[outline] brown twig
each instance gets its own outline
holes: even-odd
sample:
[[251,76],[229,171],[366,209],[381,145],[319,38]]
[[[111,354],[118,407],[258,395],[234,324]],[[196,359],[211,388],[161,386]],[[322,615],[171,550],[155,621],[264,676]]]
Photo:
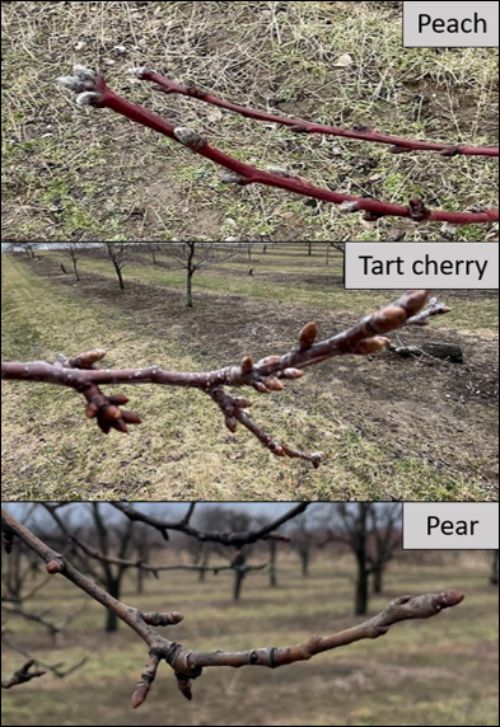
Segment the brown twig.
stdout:
[[364,212],[364,220],[375,221],[385,216],[393,216],[409,218],[416,222],[439,221],[455,224],[488,223],[498,220],[498,209],[488,209],[483,212],[435,210],[428,209],[421,199],[411,199],[406,206],[352,195],[318,187],[298,177],[277,171],[265,171],[243,162],[223,152],[211,144],[195,130],[182,126],[175,126],[140,105],[129,102],[108,87],[103,76],[81,66],[75,66],[73,70],[74,75],[62,77],[58,80],[66,87],[78,94],[76,101],[78,105],[89,105],[99,108],[108,108],[173,140],[189,148],[192,152],[200,155],[229,170],[229,174],[224,176],[223,181],[243,185],[255,183],[286,190],[300,195],[325,201],[340,205],[343,212],[352,213],[360,211]]
[[125,503],[118,502],[109,503],[131,520],[142,522],[159,531],[165,539],[169,539],[168,530],[179,531],[202,542],[214,542],[223,545],[238,548],[254,543],[260,540],[273,540],[290,541],[287,536],[274,532],[284,524],[304,512],[310,504],[309,502],[301,502],[296,504],[280,516],[270,522],[255,530],[236,532],[204,531],[190,524],[190,518],[193,512],[195,503],[191,503],[187,515],[177,521],[168,521],[160,519],[138,510]]
[[312,321],[305,325],[299,333],[297,345],[285,354],[267,356],[255,362],[250,356],[245,356],[240,364],[206,372],[184,372],[163,370],[158,366],[123,369],[99,369],[94,367],[107,353],[100,349],[86,352],[69,359],[60,355],[54,364],[42,361],[28,362],[2,362],[2,379],[43,382],[72,388],[83,395],[86,402],[85,416],[95,419],[102,432],[107,434],[111,428],[126,433],[129,425],[142,423],[139,414],[121,408],[129,398],[121,394],[105,395],[99,387],[109,384],[154,384],[194,388],[208,394],[223,413],[226,426],[233,433],[236,429],[238,422],[246,428],[267,448],[277,456],[297,457],[311,462],[316,468],[324,456],[321,452],[305,452],[276,441],[253,421],[246,409],[252,404],[247,398],[232,396],[223,387],[251,387],[261,394],[283,390],[283,380],[293,380],[302,376],[304,368],[339,355],[369,355],[390,346],[390,340],[384,335],[406,325],[425,326],[432,316],[448,313],[449,309],[430,295],[425,289],[405,292],[397,301],[364,318],[357,324],[327,339],[316,341],[317,327]]
[[414,596],[403,596],[392,601],[386,609],[364,622],[334,634],[323,636],[314,636],[302,643],[286,647],[268,647],[239,651],[216,650],[207,652],[191,650],[163,636],[153,627],[175,625],[184,618],[179,612],[161,613],[144,613],[112,597],[79,571],[59,554],[50,548],[6,511],[2,511],[2,525],[12,532],[45,561],[49,573],[62,575],[105,607],[111,610],[146,642],[149,650],[149,658],[132,695],[132,707],[136,708],[144,702],[155,678],[160,662],[165,660],[174,671],[179,689],[188,700],[192,698],[191,682],[202,674],[203,668],[222,666],[238,667],[247,666],[263,666],[271,668],[309,659],[317,654],[367,638],[377,638],[385,634],[393,624],[407,619],[427,618],[437,615],[444,609],[458,605],[464,599],[464,594],[453,590]]
[[34,678],[40,677],[46,674],[46,670],[32,670],[32,668],[36,663],[34,659],[31,659],[25,662],[21,668],[17,670],[7,677],[1,680],[1,685],[3,689],[9,689],[14,686],[25,683]]

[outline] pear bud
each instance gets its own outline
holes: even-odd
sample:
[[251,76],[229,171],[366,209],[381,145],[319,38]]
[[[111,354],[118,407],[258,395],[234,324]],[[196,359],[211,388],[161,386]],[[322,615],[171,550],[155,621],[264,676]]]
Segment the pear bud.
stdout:
[[135,690],[132,696],[131,701],[131,705],[133,709],[135,709],[142,705],[146,698],[149,692],[150,686],[144,683],[140,683]]
[[61,573],[64,567],[64,566],[61,560],[52,560],[47,563],[46,567],[47,573],[52,574]]

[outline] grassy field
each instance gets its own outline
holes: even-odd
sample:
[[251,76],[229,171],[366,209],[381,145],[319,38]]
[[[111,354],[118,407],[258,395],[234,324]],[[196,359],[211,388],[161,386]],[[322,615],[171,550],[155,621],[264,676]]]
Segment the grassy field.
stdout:
[[[75,673],[61,680],[49,674],[5,693],[2,701],[4,725],[200,725],[310,724],[317,725],[498,725],[498,590],[488,584],[488,560],[485,553],[440,555],[440,563],[421,565],[397,561],[389,566],[384,595],[372,599],[370,610],[373,614],[395,596],[456,587],[466,592],[466,600],[461,605],[427,621],[396,624],[386,636],[375,641],[363,641],[272,672],[262,669],[209,669],[193,684],[194,700],[188,704],[177,691],[171,671],[164,665],[145,704],[135,713],[129,707],[129,698],[147,657],[143,643],[124,627],[115,634],[105,634],[102,630],[104,611],[63,580],[54,580],[34,597],[30,610],[47,608],[53,621],[76,609],[77,614],[59,646],[52,645],[43,627],[8,616],[7,630],[11,641],[49,664],[63,661],[67,667],[87,655],[90,660]],[[299,563],[283,553],[278,561],[278,588],[270,589],[264,571],[247,577],[241,602],[237,605],[230,601],[231,579],[224,574],[209,576],[204,584],[198,583],[194,574],[179,573],[169,579],[147,580],[144,595],[136,595],[134,581],[129,580],[122,599],[144,610],[174,609],[183,612],[185,620],[168,636],[197,649],[238,648],[295,643],[315,633],[327,633],[352,625],[353,563],[347,558],[333,559],[323,550],[312,563],[309,578],[299,576]],[[3,668],[6,674],[19,667],[23,657],[5,648]]]
[[70,2],[6,2],[2,20],[3,50],[3,238],[12,240],[219,239],[236,235],[241,239],[426,239],[484,239],[496,233],[485,226],[469,225],[457,229],[384,219],[377,225],[363,223],[358,215],[340,215],[337,207],[257,185],[241,188],[220,183],[220,170],[210,162],[106,110],[77,109],[69,94],[57,86],[56,77],[68,74],[75,62],[102,70],[115,90],[175,122],[198,129],[223,151],[261,167],[277,164],[321,186],[405,204],[412,197],[422,197],[429,206],[453,209],[496,206],[499,166],[490,158],[442,158],[432,153],[391,154],[385,146],[312,135],[297,135],[184,97],[167,97],[126,74],[130,67],[146,64],[183,83],[193,82],[229,100],[280,113],[342,126],[370,125],[392,134],[449,142],[494,144],[498,136],[498,51],[494,49],[402,49],[402,2]]
[[[123,387],[145,422],[126,437],[113,431],[107,438],[83,416],[83,404],[73,392],[46,385],[3,382],[3,495],[8,499],[296,499],[489,499],[495,496],[497,435],[496,430],[497,302],[494,292],[444,291],[442,296],[453,310],[424,329],[397,334],[400,341],[448,340],[461,344],[465,354],[465,365],[403,359],[386,352],[375,357],[339,357],[309,370],[305,377],[270,397],[252,395],[254,418],[276,438],[304,449],[325,451],[326,460],[316,471],[305,462],[274,457],[245,429],[229,434],[212,402],[200,393],[155,386]],[[243,257],[199,273],[195,279],[195,308],[186,309],[182,272],[148,264],[147,256],[130,261],[124,269],[126,290],[119,291],[109,260],[92,257],[81,259],[81,283],[60,271],[61,252],[44,252],[36,262],[19,255],[3,255],[3,357],[8,360],[53,359],[60,350],[69,355],[98,346],[108,350],[107,365],[121,367],[158,363],[165,368],[200,371],[240,361],[247,352],[257,357],[290,349],[302,324],[316,318],[323,335],[330,335],[395,297],[395,292],[344,291],[340,284],[339,258],[324,266],[324,245],[318,242],[309,258],[301,245],[283,244],[263,255],[259,244],[253,260],[254,276],[248,276],[248,262]]]

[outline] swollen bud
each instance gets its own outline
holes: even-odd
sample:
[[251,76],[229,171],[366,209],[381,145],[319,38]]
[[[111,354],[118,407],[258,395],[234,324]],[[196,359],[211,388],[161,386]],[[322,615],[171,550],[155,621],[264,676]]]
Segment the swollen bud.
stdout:
[[299,369],[293,368],[286,368],[283,372],[283,377],[287,379],[296,379],[301,377],[304,375],[304,371]]
[[109,402],[112,404],[118,405],[122,405],[128,403],[129,400],[127,396],[120,394],[116,394],[118,395],[113,395],[109,397]]
[[92,368],[93,364],[103,359],[106,355],[106,351],[102,349],[94,349],[96,350],[87,351],[82,353],[75,357],[70,360],[70,365],[75,368],[83,368],[85,369]]
[[251,357],[250,356],[246,356],[242,359],[241,366],[241,370],[243,374],[248,374],[252,371],[253,367],[253,361]]
[[411,317],[420,311],[428,299],[430,294],[428,290],[413,290],[405,294],[399,301],[406,311],[408,317]]
[[150,686],[143,683],[141,683],[135,690],[132,696],[131,701],[131,705],[133,709],[135,709],[142,705],[146,698],[148,694]]
[[125,422],[133,424],[141,424],[142,420],[139,415],[135,412],[126,410],[122,410],[122,418]]
[[269,447],[270,451],[277,456],[285,456],[285,451],[282,445],[278,443],[274,442],[270,442]]
[[311,321],[304,326],[301,330],[299,334],[299,350],[306,350],[312,346],[317,335],[317,326],[315,322]]
[[360,341],[352,348],[352,353],[364,355],[367,354],[375,353],[385,348],[390,344],[390,340],[388,338],[381,336],[374,336],[376,337],[367,338]]
[[268,389],[274,391],[280,391],[284,389],[284,385],[283,384],[278,378],[274,377],[270,377],[266,379],[265,380],[265,384],[267,388]]
[[251,406],[252,405],[252,401],[246,398],[240,397],[235,397],[233,401],[234,401],[234,405],[239,408],[247,408]]
[[271,366],[271,367],[279,365],[281,362],[281,356],[277,355],[270,355],[258,361],[257,365],[259,368],[264,367]]
[[187,127],[178,126],[174,128],[174,136],[184,145],[196,151],[199,150],[207,144],[207,141],[196,131]]
[[98,405],[93,402],[91,402],[86,406],[85,410],[85,414],[88,418],[92,418],[95,417],[99,409]]
[[107,421],[111,421],[120,419],[122,415],[120,409],[116,406],[111,404],[103,407],[103,412],[104,416]]
[[189,678],[185,678],[183,675],[176,674],[177,680],[177,685],[184,697],[190,701],[192,700],[191,682]]
[[320,451],[317,451],[310,454],[310,460],[314,468],[317,469],[321,463],[324,458],[324,453]]
[[380,310],[374,314],[371,319],[371,323],[374,329],[379,333],[383,333],[391,331],[403,325],[407,317],[406,311],[398,305],[390,305]]
[[47,573],[52,574],[61,573],[64,567],[63,562],[59,560],[52,560],[47,563],[46,567]]

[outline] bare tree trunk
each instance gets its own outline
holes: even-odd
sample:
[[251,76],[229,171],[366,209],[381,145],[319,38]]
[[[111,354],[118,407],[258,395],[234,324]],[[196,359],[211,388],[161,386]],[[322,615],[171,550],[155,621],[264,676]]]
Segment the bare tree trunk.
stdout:
[[273,540],[270,540],[269,543],[270,558],[269,573],[269,583],[270,587],[277,587],[277,570],[276,566],[277,546],[277,542]]
[[192,280],[193,272],[192,272],[188,270],[187,277],[187,307],[193,308],[192,287]]
[[306,546],[299,551],[301,563],[301,573],[303,577],[308,577],[309,573],[309,550]]
[[113,258],[112,260],[119,283],[119,286],[122,291],[125,288],[121,270],[119,263]]
[[358,568],[357,573],[355,597],[355,615],[363,615],[367,613],[368,607],[368,572],[366,566],[366,560],[364,552],[357,555],[357,564]]
[[245,572],[242,568],[238,567],[234,570],[233,601],[239,601],[240,599],[243,580],[245,576]]
[[373,593],[378,594],[382,593],[383,589],[383,567],[380,563],[379,565],[375,566],[373,572]]
[[208,566],[210,555],[209,551],[204,547],[200,564],[203,568],[198,573],[198,582],[205,582],[206,576],[206,570],[203,570]]
[[193,308],[192,287],[192,278],[194,274],[195,270],[194,264],[193,264],[195,252],[195,247],[196,243],[187,243],[189,246],[189,253],[188,253],[186,269],[187,271],[187,307]]
[[[114,632],[118,630],[119,621],[117,616],[114,611],[108,610],[106,614],[105,621],[105,631],[108,633]],[[110,595],[119,600],[120,594],[120,579],[118,578],[108,579],[107,586],[107,590]]]
[[77,268],[77,261],[74,257],[73,260],[73,266],[75,277],[78,282],[80,282],[80,280]]
[[490,576],[490,585],[499,585],[499,551],[495,550],[492,554]]

